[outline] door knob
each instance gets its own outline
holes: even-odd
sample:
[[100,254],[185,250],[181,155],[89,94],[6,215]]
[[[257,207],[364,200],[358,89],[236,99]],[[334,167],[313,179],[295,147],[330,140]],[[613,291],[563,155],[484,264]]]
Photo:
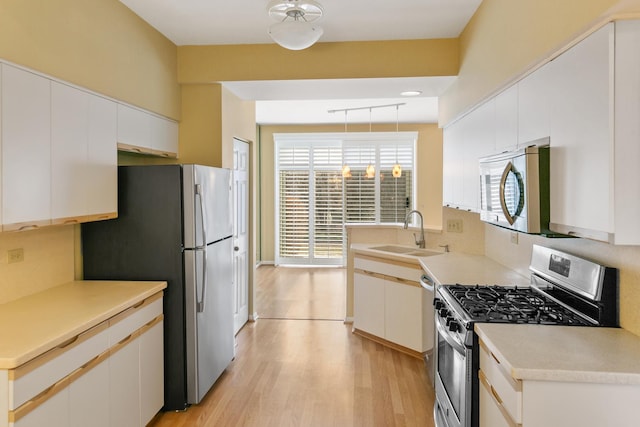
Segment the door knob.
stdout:
[[239,251],[239,247],[238,246],[234,246],[234,251],[237,251],[235,252]]

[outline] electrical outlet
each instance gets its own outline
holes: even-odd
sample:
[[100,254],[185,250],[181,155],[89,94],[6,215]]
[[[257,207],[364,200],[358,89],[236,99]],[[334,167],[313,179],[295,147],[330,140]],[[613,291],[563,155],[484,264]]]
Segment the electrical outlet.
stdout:
[[517,245],[518,243],[518,232],[510,232],[510,242]]
[[463,231],[463,221],[460,219],[448,219],[447,222],[447,232],[462,233]]
[[16,249],[12,249],[8,251],[8,263],[15,263],[24,261],[24,249],[22,248],[18,248]]

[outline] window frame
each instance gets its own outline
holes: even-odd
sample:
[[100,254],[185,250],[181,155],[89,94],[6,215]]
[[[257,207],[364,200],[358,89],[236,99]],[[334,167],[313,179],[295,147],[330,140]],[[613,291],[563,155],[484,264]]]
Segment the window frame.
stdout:
[[[274,187],[275,203],[274,228],[275,248],[274,260],[277,265],[314,265],[313,251],[301,262],[294,258],[284,258],[280,256],[280,204],[281,200],[280,189],[280,170],[290,170],[289,167],[283,167],[280,160],[281,148],[300,146],[305,146],[309,151],[309,161],[305,167],[309,172],[309,183],[310,189],[309,206],[313,206],[314,191],[311,187],[314,180],[314,172],[320,170],[334,170],[335,165],[322,165],[318,166],[313,164],[313,148],[323,146],[340,147],[341,153],[341,170],[344,163],[344,147],[348,145],[373,144],[376,169],[375,180],[375,220],[371,222],[347,222],[345,182],[343,178],[343,240],[342,257],[323,262],[316,265],[344,265],[346,261],[346,226],[359,225],[397,225],[403,222],[380,222],[381,211],[380,200],[381,185],[379,172],[381,163],[380,156],[381,146],[399,143],[411,147],[412,159],[410,168],[411,172],[411,200],[414,207],[417,200],[417,178],[416,167],[418,132],[414,131],[406,132],[357,132],[335,133],[273,133],[274,151]],[[310,236],[312,232],[313,224],[310,217]]]

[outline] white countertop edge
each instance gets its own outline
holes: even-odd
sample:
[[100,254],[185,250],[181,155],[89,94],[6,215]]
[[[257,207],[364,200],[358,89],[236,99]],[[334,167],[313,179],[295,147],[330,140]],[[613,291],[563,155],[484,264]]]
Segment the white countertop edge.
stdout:
[[[554,350],[545,347],[545,340],[539,336],[531,346],[533,351],[514,360],[515,355],[519,351],[513,346],[518,346],[517,340],[504,340],[499,345],[492,339],[492,335],[499,333],[495,330],[488,333],[484,329],[495,327],[515,331],[519,328],[535,327],[544,328],[547,335],[557,332],[557,336],[565,337],[567,332],[575,328],[575,332],[580,336],[584,333],[593,332],[593,339],[589,340],[593,346],[593,352],[599,351],[604,354],[608,352],[599,348],[603,334],[618,337],[622,341],[635,347],[640,343],[640,338],[620,328],[608,328],[546,325],[531,325],[484,323],[477,323],[474,328],[477,335],[498,358],[505,369],[510,372],[512,377],[517,380],[530,381],[569,382],[626,385],[640,385],[640,357],[636,363],[629,361],[626,355],[610,354],[601,356],[602,365],[607,364],[606,368],[601,368],[592,359],[584,362],[578,353],[572,363],[575,369],[566,367],[567,360],[558,362],[557,367],[550,366],[544,367],[527,366],[538,364],[542,358],[536,355],[536,350],[545,355]],[[502,331],[501,337],[512,337],[513,332]],[[585,347],[580,350],[585,352]]]
[[519,380],[534,381],[565,382],[591,383],[606,384],[631,385],[640,385],[640,374],[605,371],[588,371],[574,370],[552,369],[541,369],[511,368],[512,377]]

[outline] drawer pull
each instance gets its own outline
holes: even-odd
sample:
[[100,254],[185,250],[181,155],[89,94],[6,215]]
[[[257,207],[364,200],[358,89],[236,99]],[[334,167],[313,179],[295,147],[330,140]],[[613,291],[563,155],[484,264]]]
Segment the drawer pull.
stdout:
[[39,227],[39,226],[35,224],[30,224],[32,225],[25,225],[18,228],[18,231],[24,231],[34,229],[38,229]]
[[493,352],[490,352],[491,357],[495,360],[496,363],[501,364],[500,360],[495,356]]
[[489,385],[491,394],[492,394],[497,403],[502,406],[503,405],[503,401],[502,400],[495,389],[492,385]]
[[136,309],[140,307],[146,303],[144,302],[148,301],[146,300],[147,299],[143,300],[137,303],[130,308]]
[[118,342],[117,346],[124,344],[132,339],[133,335],[134,334],[130,334]]
[[57,346],[59,347],[57,348],[63,349],[71,345],[77,341],[79,339],[80,335],[75,335],[77,336],[73,337]]

